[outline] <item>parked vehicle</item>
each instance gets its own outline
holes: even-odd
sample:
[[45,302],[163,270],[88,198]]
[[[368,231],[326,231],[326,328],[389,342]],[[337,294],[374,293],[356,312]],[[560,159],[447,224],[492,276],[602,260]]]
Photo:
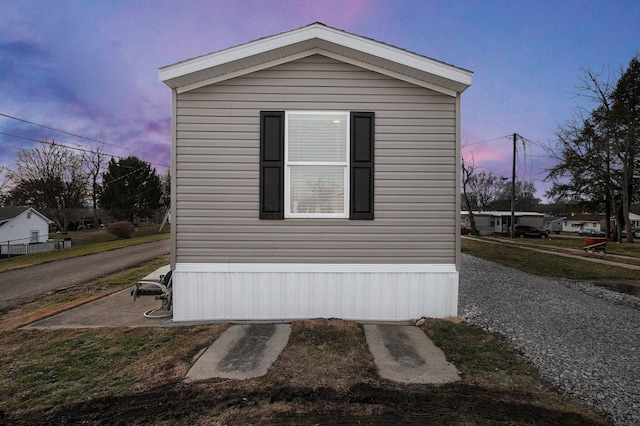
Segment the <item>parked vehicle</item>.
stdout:
[[581,236],[594,237],[604,237],[606,236],[605,232],[593,229],[583,229],[579,231],[579,235]]
[[[640,238],[640,227],[633,227],[632,229],[631,227],[631,232],[634,238]],[[622,237],[626,237],[626,229],[624,229],[620,232],[622,233]]]
[[518,238],[540,238],[544,239],[549,238],[548,233],[533,226],[520,225],[515,227],[514,232],[514,236]]
[[472,233],[472,229],[464,226],[461,226],[461,235],[470,235]]

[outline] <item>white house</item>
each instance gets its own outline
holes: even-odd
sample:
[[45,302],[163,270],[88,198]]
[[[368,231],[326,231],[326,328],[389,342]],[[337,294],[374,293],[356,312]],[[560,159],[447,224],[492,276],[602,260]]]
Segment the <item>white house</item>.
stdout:
[[2,255],[8,253],[8,245],[15,246],[21,245],[24,246],[36,243],[43,243],[48,240],[49,230],[49,225],[53,222],[45,216],[36,210],[30,207],[0,207],[0,247]]
[[[640,227],[640,214],[635,213],[633,212],[629,212],[629,219],[632,228],[636,227]],[[614,225],[617,224],[617,219],[616,217],[612,217],[613,221],[614,221]]]
[[594,230],[597,231],[603,231],[606,224],[606,218],[604,215],[592,214],[575,214],[575,215],[564,218],[562,224],[562,232],[574,232]]
[[380,42],[317,23],[161,68],[160,80],[172,90],[172,200],[173,218],[171,264],[173,271],[174,321],[207,320],[270,320],[325,317],[366,320],[404,320],[421,316],[444,317],[457,314],[460,255],[460,181],[459,174],[461,93],[471,85],[472,72]]

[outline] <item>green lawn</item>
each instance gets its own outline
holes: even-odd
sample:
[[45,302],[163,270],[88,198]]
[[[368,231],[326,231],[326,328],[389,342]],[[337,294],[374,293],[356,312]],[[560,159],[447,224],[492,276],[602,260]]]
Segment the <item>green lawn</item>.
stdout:
[[[640,271],[595,263],[584,260],[559,256],[552,253],[544,253],[516,248],[518,244],[536,245],[554,248],[575,248],[581,250],[584,244],[581,240],[568,240],[562,239],[540,240],[529,239],[525,240],[515,240],[504,238],[504,242],[510,245],[492,243],[492,239],[482,239],[478,240],[462,238],[462,251],[471,255],[513,267],[533,274],[554,277],[564,277],[572,279],[591,280],[640,280]],[[640,245],[620,244],[613,243],[610,248],[607,244],[607,253],[613,253],[640,258]]]

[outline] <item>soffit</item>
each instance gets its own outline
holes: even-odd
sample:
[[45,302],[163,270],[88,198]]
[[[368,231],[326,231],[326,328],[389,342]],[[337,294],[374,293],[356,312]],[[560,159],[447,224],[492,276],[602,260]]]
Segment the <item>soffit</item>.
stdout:
[[472,72],[395,47],[318,24],[313,24],[307,27],[259,40],[165,67],[160,69],[160,80],[179,93],[298,59],[315,54],[325,55],[374,71],[430,88],[454,96],[471,85]]

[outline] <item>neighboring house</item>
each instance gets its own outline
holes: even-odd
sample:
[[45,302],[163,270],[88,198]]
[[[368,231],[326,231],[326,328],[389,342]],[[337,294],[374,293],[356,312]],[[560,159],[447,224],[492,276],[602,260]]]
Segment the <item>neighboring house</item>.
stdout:
[[398,48],[316,23],[308,26],[161,68],[159,79],[172,89],[172,206],[173,218],[171,264],[173,271],[174,321],[207,320],[268,320],[325,317],[366,320],[404,320],[421,316],[442,317],[456,315],[460,261],[459,217],[460,94],[471,85],[472,72]]
[[[474,211],[473,216],[476,224],[476,228],[480,235],[507,234],[510,233],[511,211]],[[532,212],[524,212],[516,211],[514,214],[514,220],[516,225],[524,225],[533,226],[542,230],[544,218],[544,213]],[[461,211],[461,225],[471,228],[471,221],[469,211]]]
[[[629,221],[631,222],[631,226],[632,228],[636,227],[640,227],[640,214],[629,212]],[[611,229],[614,230],[617,223],[617,219],[616,217],[612,217],[612,224]]]
[[562,231],[563,227],[563,222],[567,217],[544,217],[544,224],[542,229],[549,232],[558,233],[558,234]]
[[[631,228],[635,228],[640,227],[640,214],[629,212],[629,222],[631,222]],[[611,217],[611,228],[613,231],[616,227],[618,223],[618,218],[616,217]],[[624,230],[624,226],[623,225],[622,230]]]
[[592,230],[603,231],[606,223],[606,218],[604,215],[592,214],[578,214],[565,218],[563,221],[562,231],[567,232],[575,232]]
[[35,209],[28,207],[0,207],[0,250],[2,254],[8,254],[8,245],[15,246],[23,246],[38,243],[43,243],[48,240],[49,230],[49,225],[53,222]]

